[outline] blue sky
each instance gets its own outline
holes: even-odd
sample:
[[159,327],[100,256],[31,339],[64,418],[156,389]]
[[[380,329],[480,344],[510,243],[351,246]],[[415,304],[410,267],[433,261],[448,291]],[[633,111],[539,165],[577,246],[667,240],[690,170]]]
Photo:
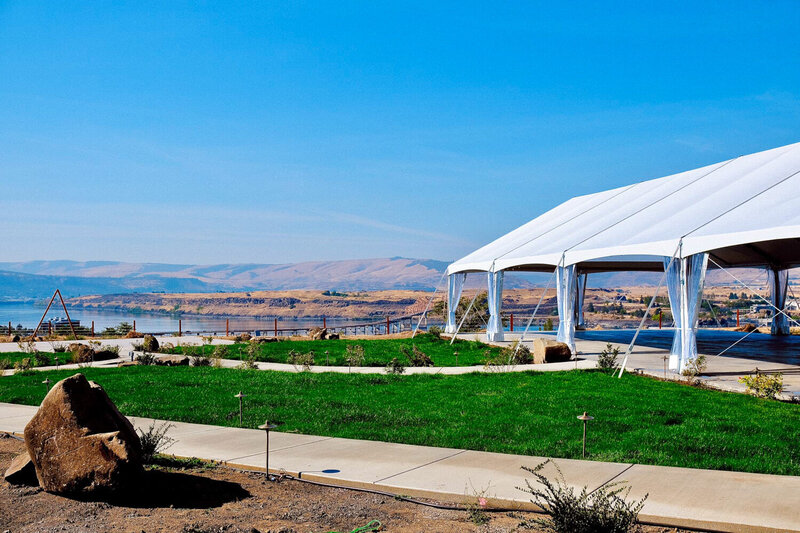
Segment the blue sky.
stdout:
[[0,226],[7,237],[2,260],[53,259],[99,259],[185,263],[280,262],[395,256],[455,259],[572,196],[655,177],[800,140],[800,2],[585,3],[361,2],[34,2],[0,1]]

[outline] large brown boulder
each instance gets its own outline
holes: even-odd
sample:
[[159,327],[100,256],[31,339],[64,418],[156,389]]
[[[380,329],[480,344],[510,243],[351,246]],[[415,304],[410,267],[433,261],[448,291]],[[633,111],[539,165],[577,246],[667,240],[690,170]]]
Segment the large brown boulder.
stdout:
[[141,442],[132,425],[117,409],[101,386],[87,380],[82,374],[76,374],[57,383],[47,394],[38,411],[24,429],[25,443],[34,465],[39,483],[44,490],[55,493],[86,496],[120,491],[130,487],[143,471]]
[[26,451],[14,458],[4,474],[4,479],[11,484],[18,485],[30,485],[35,486],[39,484],[36,475],[35,468],[27,451]]
[[749,333],[754,331],[758,328],[756,326],[750,323],[747,323],[735,329],[734,331],[741,332]]
[[309,330],[309,337],[313,340],[324,340],[326,337],[328,332],[327,328],[316,327]]
[[533,343],[533,364],[560,362],[569,361],[572,356],[570,348],[567,344],[548,339],[536,338]]

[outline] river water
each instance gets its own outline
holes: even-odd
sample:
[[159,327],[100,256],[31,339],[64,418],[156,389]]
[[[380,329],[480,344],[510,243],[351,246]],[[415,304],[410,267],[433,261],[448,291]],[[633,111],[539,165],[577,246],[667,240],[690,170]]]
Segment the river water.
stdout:
[[[180,318],[183,332],[225,332],[225,318],[151,313],[134,313],[122,311],[68,308],[72,321],[80,321],[82,326],[90,327],[93,320],[96,332],[100,332],[107,327],[114,327],[125,321],[131,325],[135,319],[137,331],[165,333],[178,331]],[[21,324],[25,328],[35,328],[42,316],[47,304],[21,303],[0,303],[0,326],[7,326],[10,321],[14,328]],[[273,331],[275,324],[274,319],[258,319],[244,317],[230,319],[230,330],[239,332],[261,330],[266,332]],[[278,329],[308,328],[322,325],[322,319],[304,319],[278,318]],[[332,327],[376,321],[376,319],[364,319],[328,318],[327,327]],[[66,316],[59,302],[55,302],[46,315],[47,320]]]

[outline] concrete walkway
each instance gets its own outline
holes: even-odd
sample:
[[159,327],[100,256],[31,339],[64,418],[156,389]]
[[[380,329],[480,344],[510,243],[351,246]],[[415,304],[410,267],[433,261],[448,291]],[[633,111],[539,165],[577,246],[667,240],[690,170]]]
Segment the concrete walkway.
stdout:
[[[270,439],[270,471],[343,486],[376,489],[409,496],[433,498],[437,500],[475,503],[479,494],[487,498],[491,506],[534,509],[525,493],[517,489],[532,477],[519,467],[539,465],[545,458],[295,434],[272,432]],[[668,526],[729,532],[800,531],[800,477],[755,474],[558,459],[557,463],[569,486],[594,490],[611,482],[626,481],[631,485],[630,499],[637,499],[649,494],[640,518],[646,522]],[[168,435],[177,441],[167,452],[175,455],[219,461],[231,466],[263,471],[265,463],[265,436],[263,431],[174,422]],[[19,434],[36,411],[36,407],[0,403],[0,430]],[[135,426],[143,430],[159,420],[130,417]],[[556,473],[551,464],[543,472],[551,478]]]

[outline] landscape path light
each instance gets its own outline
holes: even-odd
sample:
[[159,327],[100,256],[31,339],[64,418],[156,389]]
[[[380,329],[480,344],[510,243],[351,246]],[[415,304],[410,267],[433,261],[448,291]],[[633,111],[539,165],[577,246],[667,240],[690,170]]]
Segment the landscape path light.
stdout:
[[237,394],[233,396],[239,399],[239,424],[241,428],[243,424],[243,398],[247,395],[243,394],[241,391]]
[[42,384],[44,384],[46,388],[46,391],[49,392],[51,381],[49,378],[46,378],[43,382],[42,380]]
[[325,350],[326,360],[326,366],[329,366],[329,351],[327,350]]
[[667,362],[669,359],[669,355],[664,355],[662,358],[663,362],[663,366],[664,378],[665,382],[667,379]]
[[275,424],[270,424],[268,420],[263,424],[257,428],[266,431],[265,468],[265,472],[268,480],[273,480],[269,473],[269,434],[271,430],[276,428],[278,426]]
[[586,411],[583,414],[577,417],[577,419],[583,421],[583,444],[582,455],[584,459],[586,456],[586,445],[587,425],[588,421],[594,420],[594,417],[588,415]]

